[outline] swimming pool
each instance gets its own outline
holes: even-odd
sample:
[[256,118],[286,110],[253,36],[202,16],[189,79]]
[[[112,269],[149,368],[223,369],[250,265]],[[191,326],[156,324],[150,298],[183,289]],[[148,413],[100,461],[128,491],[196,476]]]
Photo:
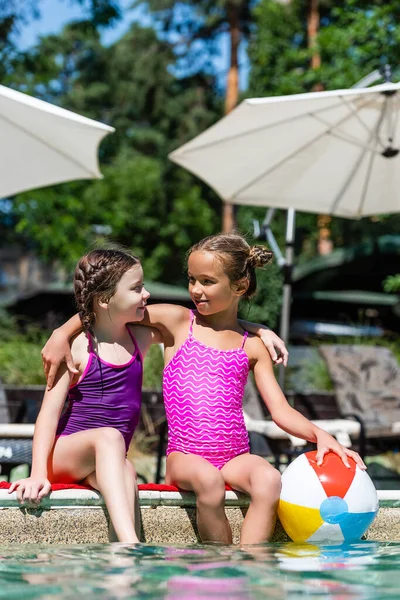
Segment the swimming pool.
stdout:
[[108,544],[61,546],[36,545],[16,546],[0,546],[0,597],[8,600],[53,599],[70,600],[78,598],[109,599],[149,598],[171,600],[223,599],[246,600],[266,598],[295,600],[302,598],[342,600],[365,599],[383,600],[400,598],[400,543],[365,541],[349,545],[317,545],[288,543],[282,544],[275,543],[243,548],[212,546],[179,546],[175,547],[144,545],[130,547],[120,544]]

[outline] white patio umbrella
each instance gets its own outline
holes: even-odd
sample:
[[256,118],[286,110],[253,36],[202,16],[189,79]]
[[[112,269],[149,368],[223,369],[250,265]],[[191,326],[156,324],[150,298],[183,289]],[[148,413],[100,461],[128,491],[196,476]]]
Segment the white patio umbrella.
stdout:
[[100,142],[108,134],[113,132],[114,128],[0,85],[0,199],[23,191],[79,179],[101,178],[98,162],[97,153]]
[[392,213],[400,211],[400,122],[398,118],[400,106],[400,83],[386,83],[375,87],[311,93],[287,96],[247,99],[229,114],[197,137],[170,154],[170,159],[195,174],[209,184],[223,200],[234,204],[286,208],[353,218],[380,213]]
[[[381,213],[400,212],[400,121],[400,83],[385,83],[377,86],[276,97],[246,99],[229,114],[198,136],[170,154],[170,159],[193,173],[210,185],[223,200],[234,204],[272,207],[288,209],[286,263],[289,267],[292,262],[294,231],[294,210],[354,218]],[[286,269],[280,336],[287,340],[291,292],[290,269]]]

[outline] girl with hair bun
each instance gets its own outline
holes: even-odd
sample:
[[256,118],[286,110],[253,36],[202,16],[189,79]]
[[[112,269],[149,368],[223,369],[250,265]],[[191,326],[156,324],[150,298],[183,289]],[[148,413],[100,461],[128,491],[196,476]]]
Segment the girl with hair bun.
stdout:
[[[188,311],[178,319],[171,314],[168,329],[172,338],[166,346],[163,391],[169,431],[168,438],[166,482],[197,493],[197,520],[200,535],[203,541],[231,543],[232,535],[224,510],[226,484],[238,491],[247,493],[251,500],[241,531],[241,544],[254,544],[267,541],[273,532],[281,486],[280,473],[262,457],[250,454],[248,436],[244,421],[242,406],[245,385],[249,371],[253,371],[257,387],[275,422],[288,433],[318,444],[317,461],[322,464],[324,454],[331,450],[340,455],[344,463],[348,465],[347,456],[352,456],[362,468],[366,468],[358,454],[341,446],[333,437],[314,425],[289,405],[275,378],[270,357],[261,340],[243,330],[237,316],[239,299],[252,297],[256,292],[256,268],[262,268],[272,260],[272,253],[263,246],[250,247],[242,236],[235,234],[219,234],[204,239],[190,249],[188,255],[189,292],[196,307],[196,311]],[[148,321],[155,329],[162,326],[152,315]]]
[[[241,544],[253,544],[268,541],[273,531],[281,485],[280,474],[267,460],[249,453],[249,442],[243,416],[242,403],[248,373],[252,369],[259,392],[276,423],[287,432],[317,444],[319,464],[329,450],[337,453],[348,466],[348,455],[353,457],[361,468],[366,468],[358,454],[343,447],[331,436],[313,424],[290,406],[275,379],[271,357],[259,337],[248,334],[238,316],[239,299],[252,297],[256,291],[256,268],[263,267],[271,261],[272,253],[263,246],[250,247],[243,237],[237,234],[219,234],[204,238],[188,251],[188,276],[189,292],[196,310],[170,305],[153,305],[147,308],[140,324],[149,326],[160,333],[165,350],[163,393],[168,426],[168,440],[165,482],[196,493],[197,501],[197,525],[202,541],[232,543],[232,534],[224,512],[225,484],[249,495],[251,500],[241,531]],[[64,339],[74,331],[67,327],[63,333]],[[49,366],[49,347],[43,353]],[[62,346],[58,336],[57,351]],[[62,358],[67,357],[64,345]],[[50,355],[56,350],[53,344]]]

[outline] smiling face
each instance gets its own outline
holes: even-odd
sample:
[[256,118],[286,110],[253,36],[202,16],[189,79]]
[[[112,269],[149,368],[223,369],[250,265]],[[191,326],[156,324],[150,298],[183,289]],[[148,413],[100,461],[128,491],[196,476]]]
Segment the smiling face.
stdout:
[[214,253],[203,251],[193,251],[189,257],[188,264],[189,293],[199,313],[204,315],[217,313],[228,309],[233,306],[237,307],[238,301],[245,291],[245,287],[232,285],[228,276],[224,271],[223,266]]
[[126,322],[135,321],[141,321],[144,316],[145,307],[150,294],[144,287],[143,278],[143,270],[141,266],[137,265],[126,271],[122,276],[117,285],[115,293],[108,302],[108,310],[111,318],[116,319],[122,319]]

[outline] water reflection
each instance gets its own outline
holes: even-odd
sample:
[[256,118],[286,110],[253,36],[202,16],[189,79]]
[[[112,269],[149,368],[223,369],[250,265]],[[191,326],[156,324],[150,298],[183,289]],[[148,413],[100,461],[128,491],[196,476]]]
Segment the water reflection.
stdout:
[[200,546],[170,547],[139,545],[134,547],[121,544],[58,546],[38,546],[0,547],[0,597],[9,600],[39,598],[49,600],[56,597],[61,600],[81,598],[85,600],[147,598],[170,600],[226,599],[247,600],[266,598],[296,600],[302,598],[342,600],[383,600],[400,598],[400,543],[360,542],[346,545],[268,544],[238,548],[218,546]]

